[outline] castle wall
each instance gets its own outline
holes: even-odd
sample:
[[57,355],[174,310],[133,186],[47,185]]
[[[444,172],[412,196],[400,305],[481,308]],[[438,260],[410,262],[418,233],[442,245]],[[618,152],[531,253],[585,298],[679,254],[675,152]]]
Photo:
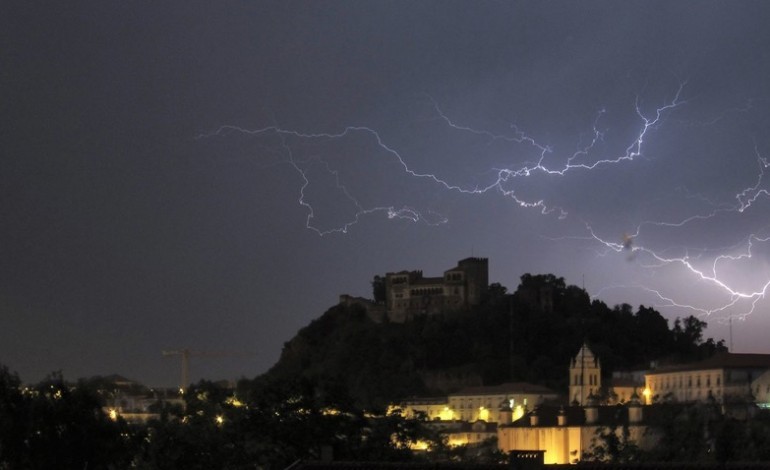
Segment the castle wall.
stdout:
[[456,267],[445,271],[442,277],[430,278],[423,277],[422,271],[404,271],[386,274],[386,306],[389,320],[395,322],[408,321],[416,315],[433,314],[449,311],[462,310],[481,303],[486,297],[488,289],[488,260],[484,258],[468,258],[460,261]]

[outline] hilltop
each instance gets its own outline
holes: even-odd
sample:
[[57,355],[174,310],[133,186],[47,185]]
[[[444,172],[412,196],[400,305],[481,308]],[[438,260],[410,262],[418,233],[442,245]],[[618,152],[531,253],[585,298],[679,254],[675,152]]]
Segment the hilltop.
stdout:
[[329,390],[342,390],[359,406],[377,408],[409,396],[442,395],[468,385],[489,385],[509,381],[526,381],[565,391],[568,362],[584,342],[588,342],[602,361],[604,374],[610,376],[613,371],[646,368],[652,362],[685,362],[708,357],[725,348],[722,342],[702,338],[706,323],[692,316],[674,321],[672,326],[657,310],[641,305],[635,310],[627,303],[610,308],[601,300],[591,300],[585,291],[551,274],[541,275],[525,274],[513,295],[501,284],[490,284],[482,303],[463,309],[414,316],[406,322],[373,321],[363,305],[342,303],[331,308],[285,343],[280,359],[261,379],[266,380],[302,377],[311,379]]

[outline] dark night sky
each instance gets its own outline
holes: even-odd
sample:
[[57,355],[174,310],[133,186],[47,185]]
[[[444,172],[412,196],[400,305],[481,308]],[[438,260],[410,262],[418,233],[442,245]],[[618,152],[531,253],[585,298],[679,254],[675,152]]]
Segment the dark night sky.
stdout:
[[[30,382],[60,368],[68,379],[116,372],[151,385],[173,385],[178,379],[179,361],[161,356],[161,350],[181,348],[238,353],[233,357],[195,358],[191,379],[252,377],[270,368],[293,333],[336,303],[340,293],[369,296],[372,275],[413,268],[435,276],[469,255],[490,257],[490,279],[514,289],[523,273],[554,273],[609,304],[653,305],[670,319],[695,313],[709,322],[708,335],[726,339],[731,315],[736,352],[769,352],[770,302],[762,296],[770,281],[770,173],[770,2],[691,1],[473,2],[443,1],[2,2],[0,11],[0,361]],[[634,238],[624,250],[624,234]]]

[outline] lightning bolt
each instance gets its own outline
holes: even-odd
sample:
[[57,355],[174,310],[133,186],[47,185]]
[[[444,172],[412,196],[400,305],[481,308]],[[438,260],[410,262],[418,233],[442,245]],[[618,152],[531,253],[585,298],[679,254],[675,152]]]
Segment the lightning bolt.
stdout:
[[[366,204],[351,190],[350,181],[344,177],[334,155],[303,157],[297,154],[299,148],[331,142],[345,143],[355,139],[365,142],[369,149],[364,153],[381,155],[406,178],[424,182],[436,189],[467,195],[497,193],[523,208],[537,210],[544,215],[555,214],[560,221],[568,217],[568,210],[541,197],[530,198],[520,194],[518,182],[540,177],[564,178],[574,172],[589,172],[604,167],[627,164],[645,156],[646,144],[672,113],[688,102],[681,97],[687,83],[681,82],[672,98],[647,113],[643,111],[643,100],[637,96],[634,107],[637,130],[623,148],[613,152],[603,152],[607,129],[603,127],[607,109],[596,111],[588,133],[572,151],[558,156],[551,145],[544,144],[515,124],[509,124],[507,131],[499,133],[462,124],[445,112],[435,99],[428,96],[432,118],[449,130],[491,143],[507,145],[514,149],[524,148],[527,152],[512,152],[506,157],[513,162],[492,167],[485,172],[492,175],[486,182],[469,185],[431,172],[417,170],[404,153],[385,141],[381,133],[369,126],[347,126],[336,132],[304,132],[275,124],[257,129],[247,129],[233,125],[224,125],[211,132],[199,135],[199,139],[223,138],[234,134],[256,138],[278,137],[284,160],[300,177],[298,202],[307,212],[305,227],[322,236],[337,233],[346,233],[368,215],[384,214],[387,218],[432,225],[448,223],[446,217],[434,211],[420,209],[412,205],[382,204]],[[755,246],[768,244],[770,237],[751,233],[724,255],[725,249],[718,249],[715,256],[703,248],[677,256],[640,244],[647,229],[654,228],[675,229],[729,215],[739,215],[751,210],[760,199],[770,197],[770,192],[765,186],[765,172],[770,164],[755,142],[754,151],[758,170],[754,183],[736,192],[733,204],[709,204],[712,209],[671,221],[648,220],[639,223],[623,243],[599,235],[590,223],[583,222],[587,235],[573,238],[589,241],[599,248],[595,253],[600,256],[627,252],[641,269],[652,273],[662,269],[676,269],[690,278],[692,282],[704,285],[725,299],[714,306],[683,301],[665,289],[642,285],[604,287],[599,292],[610,288],[633,287],[649,293],[657,300],[658,306],[684,310],[703,316],[724,315],[744,319],[755,310],[770,288],[770,279],[749,290],[740,289],[735,281],[729,281],[730,267],[756,258]],[[354,210],[343,225],[325,228],[320,225],[308,191],[313,182],[311,171],[321,169],[335,182],[330,190],[341,196]],[[528,153],[536,157],[522,163],[514,162],[520,153]],[[725,118],[720,116],[696,126],[717,125]],[[748,106],[728,111],[745,112],[753,107],[751,101]]]
[[[299,203],[308,210],[307,227],[322,235],[339,232],[344,233],[364,215],[383,211],[391,218],[401,218],[413,221],[430,220],[415,208],[386,206],[363,208],[339,180],[339,174],[327,166],[337,181],[336,186],[358,209],[352,220],[341,227],[323,231],[312,225],[314,214],[313,206],[304,198],[304,191],[310,183],[306,169],[293,155],[291,146],[286,142],[288,137],[309,141],[344,139],[358,133],[366,134],[373,139],[375,146],[393,158],[406,175],[416,178],[428,180],[446,190],[472,195],[484,194],[491,191],[497,191],[523,208],[538,208],[544,214],[559,212],[559,218],[566,218],[567,212],[559,207],[549,207],[543,199],[527,200],[517,196],[515,188],[508,189],[506,184],[518,178],[525,178],[540,174],[564,177],[568,172],[578,170],[592,170],[598,167],[633,160],[642,155],[643,146],[647,133],[662,122],[665,113],[683,104],[680,95],[686,84],[682,83],[671,101],[656,110],[653,117],[648,117],[641,111],[638,97],[636,104],[636,112],[642,123],[639,133],[620,155],[597,159],[592,162],[579,162],[590,154],[604,134],[596,127],[605,110],[600,110],[593,124],[593,136],[589,143],[568,156],[564,165],[551,168],[544,163],[552,151],[550,147],[539,143],[512,124],[514,136],[504,135],[455,124],[433,100],[433,107],[439,118],[451,128],[496,140],[529,145],[537,150],[539,157],[537,162],[513,168],[492,168],[496,178],[484,186],[465,187],[459,184],[449,182],[435,174],[419,172],[411,168],[404,157],[394,148],[386,144],[376,130],[365,126],[349,126],[337,133],[305,133],[273,125],[253,130],[246,129],[232,125],[224,125],[212,132],[198,135],[198,139],[220,137],[233,133],[255,136],[275,134],[279,136],[286,154],[286,160],[297,172],[303,181],[300,191]],[[447,219],[440,217],[438,223],[445,223]]]

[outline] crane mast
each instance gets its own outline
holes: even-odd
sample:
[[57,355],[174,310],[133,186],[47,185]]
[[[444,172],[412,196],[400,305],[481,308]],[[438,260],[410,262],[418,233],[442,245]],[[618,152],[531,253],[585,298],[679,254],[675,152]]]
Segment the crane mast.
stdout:
[[181,369],[180,392],[183,393],[189,385],[189,363],[191,357],[249,357],[253,355],[241,353],[221,351],[217,352],[205,351],[193,351],[184,347],[184,349],[170,350],[163,350],[162,355],[166,357],[175,356],[179,356],[181,359]]

